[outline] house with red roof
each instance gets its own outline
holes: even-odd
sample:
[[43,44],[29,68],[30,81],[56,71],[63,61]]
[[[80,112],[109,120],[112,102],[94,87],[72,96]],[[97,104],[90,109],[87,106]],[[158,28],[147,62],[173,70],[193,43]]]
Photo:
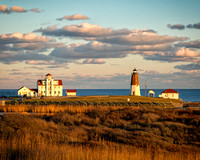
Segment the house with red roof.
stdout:
[[66,90],[66,94],[68,97],[72,97],[76,96],[76,92],[78,91],[70,89],[68,90]]
[[38,95],[39,96],[63,96],[63,87],[62,80],[54,80],[51,74],[49,73],[47,74],[45,79],[41,79],[37,81]]
[[62,80],[54,80],[51,74],[48,73],[45,79],[41,79],[37,81],[37,89],[30,89],[24,86],[19,89],[18,91],[18,95],[24,97],[24,96],[29,97],[46,96],[63,96],[63,87]]
[[23,86],[19,89],[18,90],[18,95],[22,97],[37,97],[38,93],[38,90],[36,89],[30,89],[24,86]]
[[159,95],[160,98],[164,98],[175,99],[179,99],[179,93],[173,89],[168,89],[164,90],[162,93],[161,91],[161,95]]

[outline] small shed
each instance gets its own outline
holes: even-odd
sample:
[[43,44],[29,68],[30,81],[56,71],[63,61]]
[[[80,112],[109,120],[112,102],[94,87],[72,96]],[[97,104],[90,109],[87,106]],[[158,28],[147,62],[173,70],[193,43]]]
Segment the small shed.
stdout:
[[148,93],[148,97],[155,97],[155,93],[151,88]]
[[74,90],[66,90],[66,94],[68,97],[72,97],[76,96],[76,92],[78,91]]
[[164,98],[175,99],[179,99],[179,93],[173,89],[168,89],[164,90],[161,94],[160,96],[159,94],[159,97]]

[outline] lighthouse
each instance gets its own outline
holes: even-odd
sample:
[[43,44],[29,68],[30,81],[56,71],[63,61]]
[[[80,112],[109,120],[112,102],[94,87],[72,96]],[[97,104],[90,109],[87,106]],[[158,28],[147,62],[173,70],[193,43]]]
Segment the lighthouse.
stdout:
[[131,75],[131,86],[130,87],[131,95],[141,96],[140,93],[139,78],[138,74],[136,69],[134,69]]

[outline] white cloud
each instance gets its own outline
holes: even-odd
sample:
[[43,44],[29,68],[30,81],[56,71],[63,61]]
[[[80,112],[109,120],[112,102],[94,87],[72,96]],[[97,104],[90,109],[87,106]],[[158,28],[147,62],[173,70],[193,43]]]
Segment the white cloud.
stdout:
[[10,8],[10,12],[27,12],[27,10],[20,6],[13,6]]
[[55,61],[52,60],[48,61],[36,60],[38,61],[32,60],[26,62],[27,64],[36,65],[50,65],[55,64]]
[[176,56],[185,57],[196,57],[200,56],[200,53],[195,51],[188,48],[179,48],[175,53]]
[[6,12],[7,10],[7,5],[0,5],[0,12]]
[[29,10],[22,8],[24,7],[18,6],[12,6],[9,8],[8,9],[7,5],[0,5],[0,13],[8,14],[15,13],[24,13],[29,11],[38,13],[42,12],[37,8],[34,8]]
[[58,18],[56,19],[60,21],[65,20],[85,20],[89,19],[89,17],[84,15],[78,14],[74,14],[76,15],[67,15],[61,18]]

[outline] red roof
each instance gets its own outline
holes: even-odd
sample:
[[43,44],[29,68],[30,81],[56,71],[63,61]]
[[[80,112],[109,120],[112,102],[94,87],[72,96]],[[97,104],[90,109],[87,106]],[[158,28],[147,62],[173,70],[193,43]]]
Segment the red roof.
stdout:
[[46,76],[52,76],[49,72]]
[[58,81],[58,85],[63,85],[62,82],[62,80],[56,80]]
[[166,90],[161,93],[179,93],[173,89],[166,89]]
[[76,92],[76,90],[66,90],[66,92]]
[[43,85],[42,82],[42,80],[38,80],[38,85]]
[[38,92],[38,89],[28,89],[32,91]]

